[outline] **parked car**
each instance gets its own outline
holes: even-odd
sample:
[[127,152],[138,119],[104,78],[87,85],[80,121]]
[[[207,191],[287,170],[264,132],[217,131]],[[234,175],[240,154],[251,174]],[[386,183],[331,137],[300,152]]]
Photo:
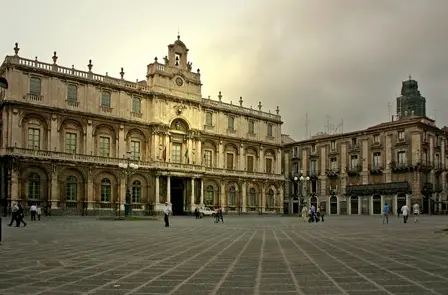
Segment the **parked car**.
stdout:
[[207,207],[205,207],[200,209],[199,208],[199,212],[201,217],[204,216],[213,216],[215,215],[215,211]]

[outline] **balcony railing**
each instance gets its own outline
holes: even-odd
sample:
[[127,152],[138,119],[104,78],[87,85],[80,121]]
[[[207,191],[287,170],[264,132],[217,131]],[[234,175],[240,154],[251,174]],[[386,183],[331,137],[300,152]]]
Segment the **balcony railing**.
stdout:
[[[66,161],[75,162],[81,164],[92,164],[114,166],[118,166],[119,163],[123,162],[123,158],[107,157],[53,151],[52,151],[12,147],[1,150],[0,155],[5,155],[20,158],[32,158],[51,161]],[[137,160],[133,162],[143,169],[155,170],[168,170],[189,173],[201,173],[221,176],[232,175],[240,177],[250,177],[263,179],[284,180],[284,176],[281,174],[270,174],[258,172],[251,172],[211,167],[207,167],[200,165],[175,163],[158,161],[149,161]]]
[[331,169],[327,169],[326,173],[327,177],[331,177],[335,178],[333,177],[338,177],[340,173],[339,169],[337,168],[329,168]]

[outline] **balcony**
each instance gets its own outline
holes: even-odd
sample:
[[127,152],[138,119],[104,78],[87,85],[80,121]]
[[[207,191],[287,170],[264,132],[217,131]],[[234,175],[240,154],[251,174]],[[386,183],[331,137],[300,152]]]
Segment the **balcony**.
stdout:
[[[0,156],[4,156],[3,155],[20,159],[32,159],[44,161],[61,162],[67,162],[74,163],[78,165],[86,165],[113,166],[118,167],[119,162],[123,162],[123,158],[105,157],[72,153],[41,150],[12,147],[11,148],[1,149],[0,152]],[[135,160],[134,163],[138,165],[141,169],[152,170],[168,170],[171,172],[194,173],[198,173],[223,177],[225,176],[248,177],[258,179],[267,179],[277,181],[283,181],[284,179],[283,175],[279,174],[269,174],[258,172],[248,172],[244,171],[210,167],[199,165],[186,164],[156,161],[151,161]]]
[[43,96],[39,94],[29,93],[23,96],[24,99],[30,101],[42,101]]
[[312,179],[317,179],[319,174],[318,170],[310,170],[309,173],[309,177]]
[[400,137],[402,138],[397,138],[396,144],[394,145],[398,146],[403,145],[407,145],[408,143],[408,141],[406,137]]
[[350,167],[349,168],[347,172],[348,176],[359,176],[361,171],[362,171],[362,166],[360,165],[354,165]]
[[447,170],[447,169],[446,165],[445,165],[441,163],[436,163],[432,166],[434,167],[434,172],[437,174],[443,173],[442,172]]
[[331,169],[327,169],[326,174],[328,178],[335,178],[339,176],[340,172],[338,168],[329,168]]
[[382,149],[383,147],[383,145],[381,141],[374,142],[374,140],[371,145],[371,149]]
[[421,160],[417,163],[416,168],[417,169],[422,172],[427,173],[431,172],[435,167],[434,168],[434,163],[433,163],[430,161],[425,160]]
[[360,152],[360,144],[352,144],[354,143],[350,144],[348,149],[349,153],[353,153]]
[[409,193],[412,191],[411,186],[408,182],[395,182],[391,183],[377,184],[355,185],[350,185],[346,187],[346,195],[349,196],[355,195],[356,196],[370,196],[374,194],[386,195],[390,195],[400,193]]
[[70,99],[69,99],[67,100],[66,101],[66,105],[71,107],[75,107],[75,108],[79,107],[79,101]]
[[381,163],[375,163],[370,165],[369,166],[369,170],[371,175],[375,175],[382,174],[385,168],[385,166]]

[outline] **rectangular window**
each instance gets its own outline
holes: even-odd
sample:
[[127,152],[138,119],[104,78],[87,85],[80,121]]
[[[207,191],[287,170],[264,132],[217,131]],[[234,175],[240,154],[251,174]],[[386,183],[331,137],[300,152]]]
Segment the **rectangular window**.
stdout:
[[254,129],[254,123],[256,123],[252,120],[249,120],[248,123],[248,133],[251,134],[255,134]]
[[111,105],[111,93],[107,91],[103,91],[102,93],[101,106],[104,107],[110,107]]
[[140,160],[140,141],[131,141],[130,149],[131,151],[131,159],[134,160]]
[[100,156],[103,157],[109,157],[110,153],[110,138],[108,137],[100,137],[99,140],[99,148]]
[[317,174],[317,161],[315,160],[311,160],[310,163],[310,173],[314,175]]
[[312,153],[316,152],[316,146],[317,145],[313,144],[311,146],[311,151]]
[[435,161],[434,159],[436,167],[440,164],[440,158],[439,154],[435,154]]
[[298,149],[299,148],[295,147],[293,149],[293,158],[297,158],[298,156]]
[[352,155],[350,161],[350,167],[351,169],[355,169],[358,168],[359,163],[358,158],[358,156],[356,155]]
[[267,127],[267,136],[269,137],[273,137],[273,126],[272,124],[268,124]]
[[212,167],[212,151],[209,150],[205,150],[204,153],[204,165],[207,167]]
[[292,171],[290,172],[294,173],[298,173],[299,169],[299,163],[294,163],[292,167]]
[[213,125],[213,120],[212,122],[213,116],[212,112],[208,112],[210,111],[206,112],[206,120],[205,125],[209,127],[212,127]]
[[273,167],[272,162],[274,161],[270,158],[266,158],[266,173],[271,174],[273,173]]
[[65,151],[68,153],[76,153],[77,138],[77,134],[73,133],[66,133],[65,147]]
[[234,156],[233,153],[228,153],[227,152],[226,157],[227,158],[226,165],[227,163],[226,168],[230,170],[233,170],[233,165],[234,167],[233,162],[234,162],[233,159]]
[[380,141],[379,135],[374,135],[373,138],[373,143],[377,144],[377,143],[381,142]]
[[398,152],[398,164],[403,165],[403,164],[407,164],[406,153],[405,151],[402,151]]
[[400,140],[404,140],[405,139],[405,135],[404,131],[399,131],[398,134],[398,139]]
[[377,152],[373,153],[373,166],[376,167],[380,167],[381,165],[381,154],[380,152]]
[[337,164],[337,159],[338,158],[334,157],[330,159],[330,166],[331,170],[335,171],[336,169],[337,171],[338,162]]
[[37,77],[31,77],[30,80],[30,94],[32,95],[41,96],[41,79]]
[[336,148],[336,142],[335,141],[331,141],[330,146],[330,148],[333,152]]
[[235,118],[231,116],[229,116],[228,119],[228,130],[232,130],[231,131],[235,130],[234,128]]
[[352,146],[356,146],[357,144],[357,138],[352,138],[351,141]]
[[247,156],[247,171],[250,172],[254,172],[254,157],[252,156]]
[[180,143],[173,143],[172,146],[172,152],[171,156],[172,162],[177,163],[181,163],[181,158],[182,144]]
[[40,129],[34,128],[28,128],[28,148],[35,149],[40,149]]
[[134,96],[132,100],[132,112],[137,113],[141,113],[141,99],[138,97]]
[[67,88],[67,101],[70,103],[77,102],[77,95],[78,97],[77,90],[77,86],[73,85],[68,85]]

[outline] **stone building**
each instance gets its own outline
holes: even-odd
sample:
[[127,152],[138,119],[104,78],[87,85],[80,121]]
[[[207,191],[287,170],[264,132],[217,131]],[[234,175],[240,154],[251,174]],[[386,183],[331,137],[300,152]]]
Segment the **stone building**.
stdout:
[[3,84],[0,108],[1,196],[4,206],[12,201],[19,201],[26,205],[37,203],[51,212],[63,214],[116,213],[129,208],[136,214],[153,212],[161,209],[164,202],[171,202],[175,214],[181,214],[202,206],[223,206],[229,212],[277,212],[283,205],[283,175],[281,169],[281,120],[278,107],[275,113],[263,111],[261,101],[256,109],[243,106],[242,98],[235,104],[222,102],[221,91],[217,100],[201,97],[201,71],[192,71],[192,64],[188,59],[188,49],[178,36],[173,44],[168,45],[168,54],[161,63],[156,57],[147,67],[146,79],[134,82],[125,80],[125,73],[122,67],[119,78],[94,73],[92,61],[88,62],[87,71],[59,66],[55,51],[52,64],[20,57],[18,44],[14,47],[15,55],[7,56],[0,69]]
[[446,127],[441,129],[435,126],[435,121],[426,117],[425,108],[425,99],[420,96],[417,81],[410,79],[402,84],[402,96],[397,99],[397,104],[401,104],[397,109],[398,116],[391,121],[362,130],[341,134],[330,135],[322,134],[307,140],[285,144],[285,174],[288,184],[285,185],[285,212],[296,213],[300,210],[300,201],[323,206],[328,214],[381,214],[383,205],[387,202],[394,213],[404,204],[420,203],[425,213],[447,211],[446,203],[447,199],[448,133]]

